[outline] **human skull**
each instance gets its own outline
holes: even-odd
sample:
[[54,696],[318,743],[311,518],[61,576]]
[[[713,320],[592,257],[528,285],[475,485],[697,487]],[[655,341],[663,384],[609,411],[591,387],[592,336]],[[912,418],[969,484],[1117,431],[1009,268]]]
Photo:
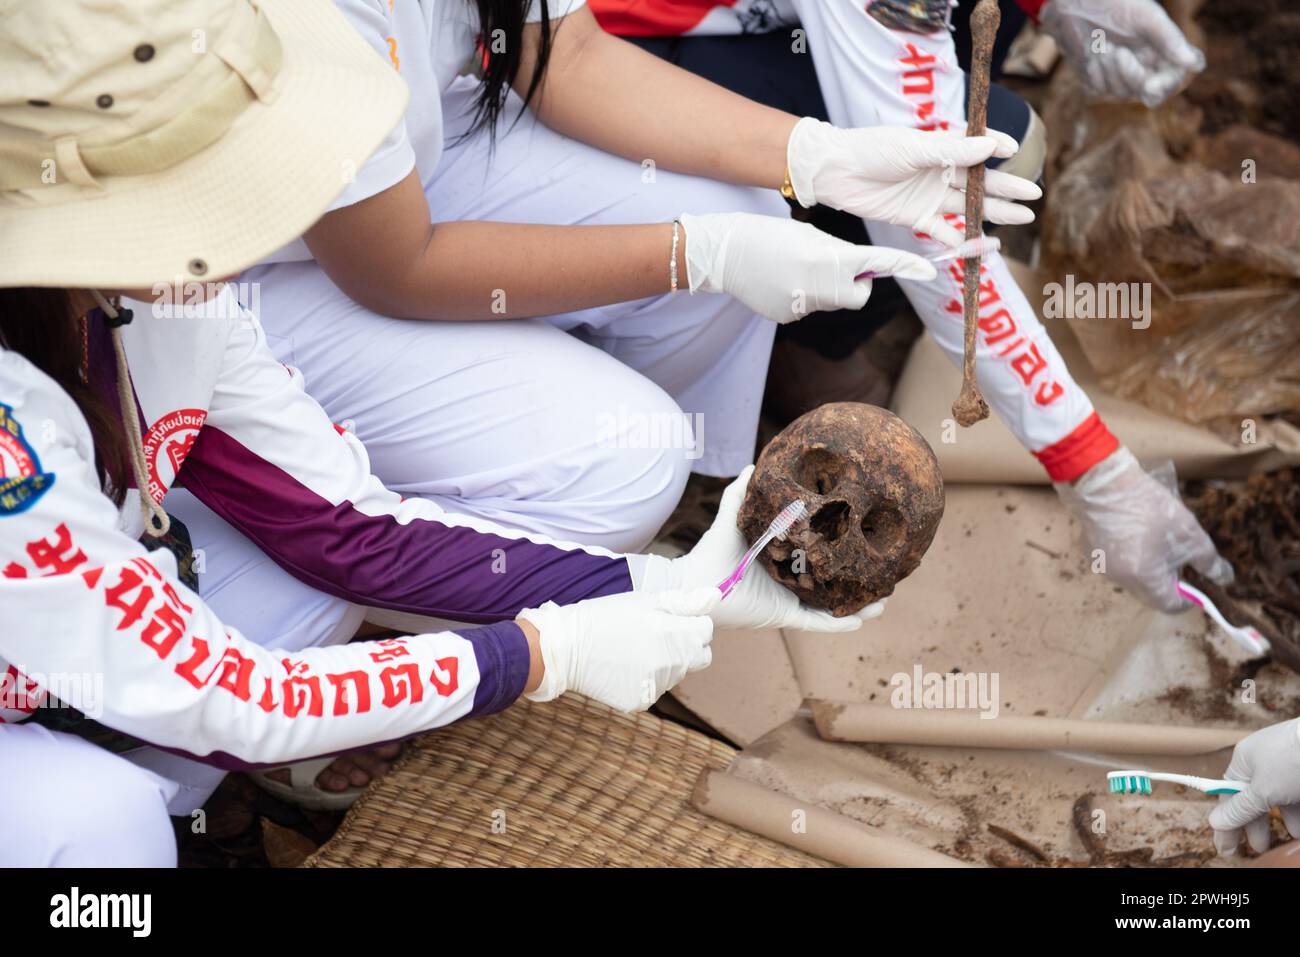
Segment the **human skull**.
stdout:
[[738,526],[750,543],[760,537],[779,511],[798,498],[807,504],[806,519],[796,524],[784,539],[774,539],[758,557],[770,574],[807,604],[842,617],[891,594],[896,583],[915,570],[935,535],[944,507],[943,485],[936,457],[925,439],[901,419],[882,408],[858,403],[828,403],[800,417],[775,437],[761,453],[738,517]]

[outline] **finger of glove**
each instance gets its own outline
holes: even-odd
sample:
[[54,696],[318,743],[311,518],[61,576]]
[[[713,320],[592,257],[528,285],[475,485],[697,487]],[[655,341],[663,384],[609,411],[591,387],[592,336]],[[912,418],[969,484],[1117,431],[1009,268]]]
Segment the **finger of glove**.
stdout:
[[[948,247],[958,247],[964,240],[964,234],[944,219],[941,215],[937,213],[918,223],[915,228]],[[965,196],[958,191],[950,190],[948,195]],[[964,197],[961,201],[961,211],[964,211]]]
[[986,127],[985,135],[995,140],[996,145],[992,156],[1003,159],[1008,158],[1016,154],[1020,147],[1019,141],[1009,134]]
[[838,308],[856,311],[862,309],[869,299],[873,287],[871,277],[860,279],[855,279],[844,289],[837,294],[836,301]]
[[1177,576],[1164,567],[1143,574],[1141,578],[1133,582],[1133,586],[1138,590],[1139,596],[1150,606],[1166,613],[1175,614],[1187,609],[1187,602],[1177,591]]
[[1216,553],[1212,555],[1207,555],[1192,562],[1193,567],[1199,571],[1215,583],[1221,586],[1231,585],[1235,578],[1235,573],[1233,567],[1229,561]]
[[[985,162],[1000,149],[1006,149],[1006,144],[993,135],[967,136],[949,132],[936,132],[926,131],[913,140],[912,160],[920,168],[968,167]],[[1014,146],[1008,156],[1013,155],[1018,148],[1015,139],[1007,137]]]
[[1231,759],[1223,775],[1228,780],[1244,782],[1249,782],[1253,779],[1257,754],[1262,749],[1261,740],[1257,732],[1237,743],[1234,748]]
[[1227,857],[1235,855],[1240,844],[1242,833],[1241,829],[1235,828],[1231,829],[1214,829],[1213,834],[1214,842],[1219,855]]
[[718,521],[729,518],[730,524],[734,525],[744,498],[755,467],[752,463],[744,469],[725,489],[721,498],[718,513]]
[[1256,820],[1264,818],[1266,826],[1269,808],[1267,802],[1248,786],[1245,790],[1224,800],[1211,812],[1209,819],[1212,828],[1224,830],[1247,827]]
[[855,615],[865,622],[879,617],[884,613],[887,599],[881,599],[858,610]]
[[869,272],[876,276],[895,276],[899,278],[930,282],[938,276],[934,265],[919,255],[904,250],[880,246],[856,246],[856,253],[854,275]]
[[692,672],[705,669],[711,665],[713,656],[711,645],[706,644],[694,650],[691,655],[688,661],[687,671]]
[[800,606],[787,617],[783,626],[793,630],[829,634],[853,632],[861,628],[865,620],[858,615],[836,617],[827,611]]
[[695,619],[708,624],[711,630],[711,619],[707,617],[716,609],[721,599],[721,593],[717,587],[699,587],[686,590],[675,590],[660,592],[654,595],[656,608],[669,614]]
[[1300,838],[1300,803],[1280,807],[1281,816],[1289,834],[1294,838]]
[[998,170],[990,169],[985,173],[985,196],[1024,201],[1032,201],[1041,198],[1042,190],[1037,184],[1025,178]]
[[[1021,225],[1034,221],[1035,215],[1029,208],[1007,200],[986,196],[984,200],[982,220],[1000,224]],[[945,195],[941,205],[941,212],[965,216],[966,194],[951,188]]]
[[1204,56],[1200,50],[1193,46],[1164,10],[1154,4],[1149,4],[1144,17],[1133,26],[1138,37],[1167,60],[1189,70],[1199,71],[1204,68]]
[[1034,222],[1035,214],[1033,210],[1026,206],[1000,198],[986,196],[983,205],[983,216],[986,221],[997,224],[1014,225],[1022,225]]
[[1271,836],[1270,819],[1267,813],[1245,825],[1245,832],[1249,846],[1258,853],[1262,853],[1268,850],[1271,844]]
[[1151,77],[1151,73],[1139,60],[1131,50],[1125,47],[1116,47],[1108,54],[1114,59],[1111,68],[1113,77],[1123,95],[1129,98],[1137,98],[1143,93],[1147,80]]
[[1150,73],[1143,84],[1141,100],[1148,108],[1155,108],[1165,101],[1168,97],[1179,89],[1186,79],[1187,71],[1181,67],[1173,66],[1167,66]]

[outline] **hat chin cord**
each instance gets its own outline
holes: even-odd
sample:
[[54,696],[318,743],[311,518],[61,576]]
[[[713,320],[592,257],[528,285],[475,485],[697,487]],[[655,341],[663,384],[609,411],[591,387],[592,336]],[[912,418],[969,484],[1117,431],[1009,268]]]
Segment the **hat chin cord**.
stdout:
[[160,538],[170,530],[170,519],[166,512],[149,492],[148,470],[134,392],[121,332],[122,318],[118,309],[97,289],[90,289],[91,293],[108,319],[115,355],[117,371],[117,390],[122,420],[129,440],[129,456],[134,479],[138,489],[141,512],[146,531],[151,537]]

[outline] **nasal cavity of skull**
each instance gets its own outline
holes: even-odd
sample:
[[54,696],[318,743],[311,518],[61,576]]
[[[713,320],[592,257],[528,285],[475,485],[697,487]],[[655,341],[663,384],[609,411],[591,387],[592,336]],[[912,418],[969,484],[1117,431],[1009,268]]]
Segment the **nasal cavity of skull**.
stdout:
[[849,528],[851,523],[850,508],[846,502],[840,501],[829,501],[822,505],[810,519],[810,528],[826,542],[834,542],[844,534]]

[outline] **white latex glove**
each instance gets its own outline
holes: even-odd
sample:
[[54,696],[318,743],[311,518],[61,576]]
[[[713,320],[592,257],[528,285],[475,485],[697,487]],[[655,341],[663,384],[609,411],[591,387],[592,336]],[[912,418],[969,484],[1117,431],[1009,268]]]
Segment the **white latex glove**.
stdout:
[[872,286],[871,278],[855,279],[864,272],[927,281],[938,275],[933,265],[915,254],[891,248],[852,244],[831,236],[806,223],[783,218],[743,213],[680,216],[685,235],[685,255],[690,292],[728,293],[758,313],[778,323],[789,323],[817,310],[862,309],[869,297]]
[[1211,539],[1177,495],[1170,468],[1168,485],[1145,471],[1127,448],[1121,447],[1073,483],[1056,483],[1057,492],[1082,524],[1087,545],[1104,553],[1105,572],[1148,604],[1170,614],[1191,607],[1176,591],[1176,582],[1182,566],[1189,565],[1219,584],[1229,584],[1233,577],[1231,565],[1219,555]]
[[[960,244],[965,236],[942,218],[944,213],[964,214],[967,168],[993,157],[1011,157],[1020,147],[1014,138],[993,130],[978,138],[947,131],[926,131],[889,126],[843,129],[806,116],[797,123],[788,141],[787,162],[797,200],[806,208],[820,203],[867,219],[910,227],[952,247]],[[985,173],[984,219],[996,224],[1024,224],[1033,221],[1034,213],[1014,200],[1033,200],[1042,196],[1041,189],[1029,180],[991,169]]]
[[1250,846],[1258,853],[1267,850],[1270,844],[1269,812],[1271,807],[1279,807],[1283,821],[1292,837],[1300,838],[1300,718],[1263,728],[1243,740],[1236,746],[1224,778],[1249,784],[1244,791],[1234,795],[1221,795],[1219,805],[1209,816],[1217,850],[1224,856],[1235,854],[1244,829]]
[[[883,613],[884,600],[866,606],[855,614],[837,618],[828,611],[808,608],[788,589],[776,581],[756,559],[740,582],[710,613],[716,626],[723,628],[763,629],[776,627],[818,632],[847,632],[859,629],[864,622]],[[717,585],[729,577],[749,547],[737,525],[737,517],[754,468],[751,464],[724,491],[717,516],[712,526],[688,554],[671,560],[660,556],[650,556],[640,589],[650,591],[711,586],[717,592]]]
[[550,601],[539,608],[521,611],[519,617],[533,624],[539,633],[544,672],[539,688],[525,696],[532,701],[550,701],[570,689],[625,712],[645,710],[690,672],[710,665],[713,624],[709,614],[720,598],[717,588],[691,591],[631,592],[592,599],[561,607]]
[[1151,0],[1050,0],[1041,12],[1041,27],[1057,41],[1066,59],[1080,75],[1088,93],[1141,102],[1152,109],[1184,85],[1190,74],[1203,71],[1206,61],[1200,50],[1192,46],[1159,4]]

